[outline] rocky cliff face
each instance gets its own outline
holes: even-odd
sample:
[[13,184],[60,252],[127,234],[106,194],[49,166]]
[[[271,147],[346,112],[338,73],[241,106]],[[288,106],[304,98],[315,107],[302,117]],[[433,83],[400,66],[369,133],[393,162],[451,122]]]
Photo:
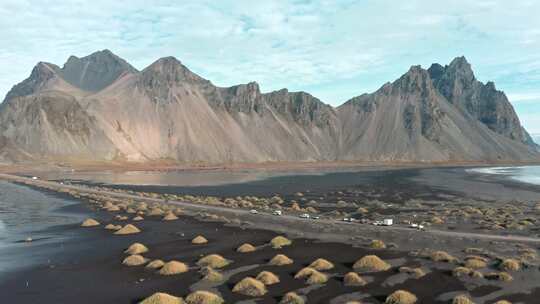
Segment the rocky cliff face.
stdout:
[[165,159],[180,162],[200,162],[213,163],[236,162],[347,160],[360,161],[454,161],[537,160],[538,155],[506,97],[489,83],[485,85],[475,79],[469,64],[461,57],[446,66],[434,65],[427,71],[416,65],[395,82],[386,84],[376,92],[356,97],[334,109],[306,92],[290,92],[285,89],[263,94],[256,82],[226,88],[218,87],[194,73],[172,56],[160,59],[139,73],[124,61],[108,51],[103,51],[81,58],[71,57],[63,68],[47,63],[39,63],[29,77],[10,91],[0,109],[0,155],[3,159],[102,160],[152,161]]

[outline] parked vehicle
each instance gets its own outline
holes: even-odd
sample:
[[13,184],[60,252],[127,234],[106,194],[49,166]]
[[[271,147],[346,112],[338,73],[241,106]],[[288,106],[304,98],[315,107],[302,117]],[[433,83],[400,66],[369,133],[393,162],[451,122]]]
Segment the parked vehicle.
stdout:
[[254,209],[253,209],[249,211],[251,212],[249,213],[254,214],[258,214],[258,211]]
[[310,217],[310,215],[306,213],[305,213],[303,214],[302,214],[298,217],[303,218],[309,219]]
[[320,219],[320,216],[313,216],[310,218],[315,219]]
[[281,216],[282,215],[282,211],[280,210],[274,210],[272,214],[276,216]]

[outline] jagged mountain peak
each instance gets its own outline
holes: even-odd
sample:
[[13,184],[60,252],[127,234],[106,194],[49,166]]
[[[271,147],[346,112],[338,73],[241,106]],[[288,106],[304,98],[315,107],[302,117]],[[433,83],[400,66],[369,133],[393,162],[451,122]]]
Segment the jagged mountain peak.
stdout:
[[33,94],[37,92],[41,89],[47,86],[48,82],[54,78],[58,76],[59,67],[53,64],[45,62],[38,62],[34,67],[29,77],[20,83],[14,86],[7,94],[4,101],[8,101],[16,97],[24,96]]
[[70,84],[86,91],[95,92],[100,91],[111,84],[122,75],[126,73],[135,73],[138,71],[123,59],[113,53],[109,50],[105,49],[80,58],[72,55],[68,59],[61,70],[62,77]]

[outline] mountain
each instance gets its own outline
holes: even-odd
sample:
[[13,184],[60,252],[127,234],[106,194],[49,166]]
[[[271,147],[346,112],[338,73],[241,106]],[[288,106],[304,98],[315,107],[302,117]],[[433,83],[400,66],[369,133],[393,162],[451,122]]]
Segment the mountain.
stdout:
[[304,92],[290,92],[286,89],[263,94],[256,82],[229,87],[218,87],[191,71],[175,57],[161,58],[140,72],[107,49],[82,58],[71,56],[62,68],[50,63],[38,63],[29,77],[11,90],[0,107],[0,158],[6,161],[39,160],[62,161],[130,161],[139,162],[165,160],[187,163],[215,163],[281,161],[402,161],[425,162],[482,161],[528,161],[540,159],[538,152],[503,92],[497,91],[493,83],[484,84],[476,80],[469,63],[461,56],[446,66],[435,64],[426,70],[416,65],[394,82],[386,84],[374,93],[360,95],[335,108]]
[[535,144],[540,145],[540,134],[536,133],[534,134],[530,134],[531,139]]

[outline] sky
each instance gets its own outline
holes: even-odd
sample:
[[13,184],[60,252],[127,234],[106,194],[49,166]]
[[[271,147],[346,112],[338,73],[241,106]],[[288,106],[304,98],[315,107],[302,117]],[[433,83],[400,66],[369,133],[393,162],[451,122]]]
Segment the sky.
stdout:
[[528,0],[500,1],[496,0],[402,1],[387,0],[281,1],[224,0],[144,1],[134,0],[126,1],[94,0],[90,1],[2,0],[0,6],[0,95],[4,96],[13,85],[28,77],[34,65],[41,60],[62,66],[71,54],[80,57],[107,48],[141,70],[160,57],[174,56],[196,73],[220,86],[258,81],[263,92],[284,88],[294,91],[306,91],[325,102],[336,106],[355,96],[376,90],[386,82],[395,80],[413,65],[428,67],[434,62],[447,64],[455,57],[464,55],[472,65],[477,78],[483,82],[494,81],[498,89],[505,91],[527,130],[540,135],[540,1]]

